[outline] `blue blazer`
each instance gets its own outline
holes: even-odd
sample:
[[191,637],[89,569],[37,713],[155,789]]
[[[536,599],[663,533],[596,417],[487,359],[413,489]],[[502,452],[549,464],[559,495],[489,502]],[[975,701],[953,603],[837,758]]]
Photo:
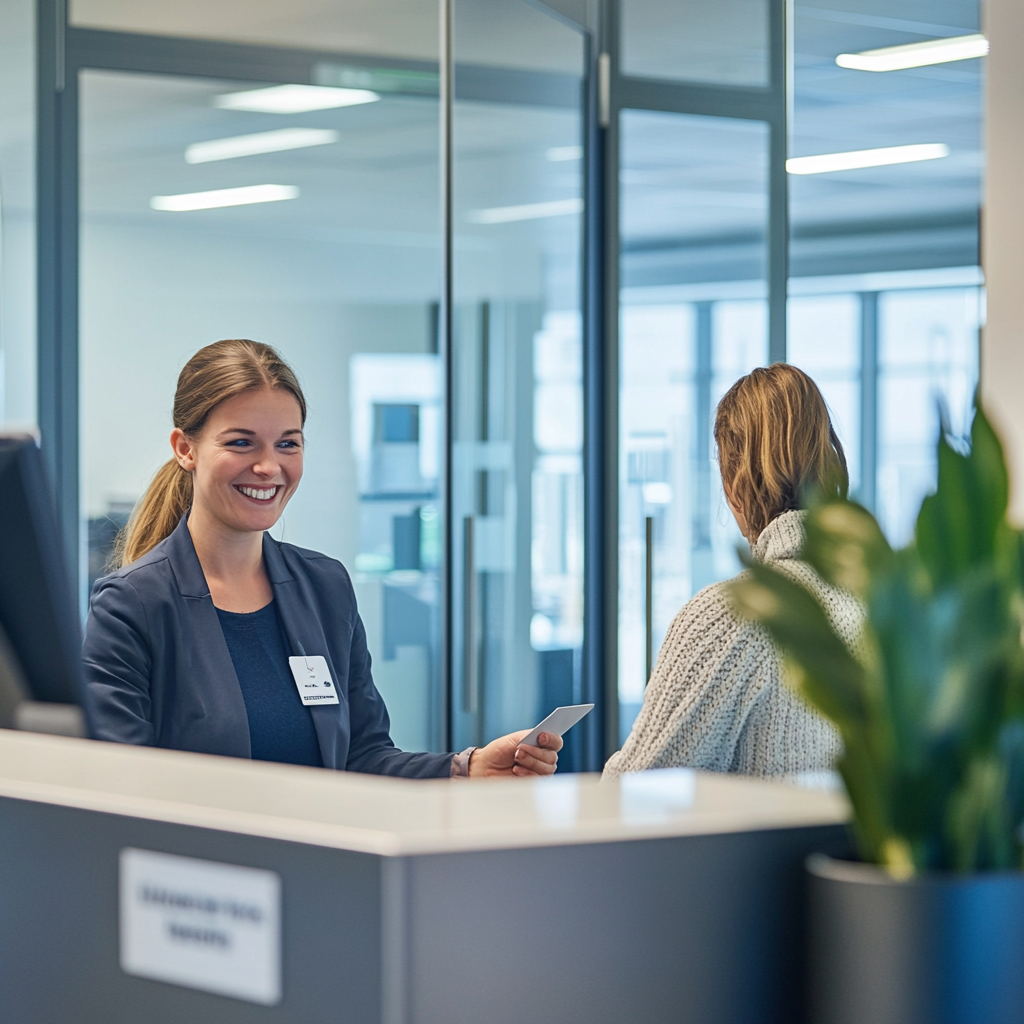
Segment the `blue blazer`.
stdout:
[[[94,735],[97,739],[245,758],[252,757],[244,698],[184,516],[172,534],[142,558],[94,584],[84,642],[86,696]],[[310,707],[325,768],[417,778],[449,777],[453,754],[399,752],[389,737],[389,715],[371,676],[371,661],[350,577],[340,561],[278,541],[263,534],[263,559],[292,655],[325,656],[335,682],[340,704]]]

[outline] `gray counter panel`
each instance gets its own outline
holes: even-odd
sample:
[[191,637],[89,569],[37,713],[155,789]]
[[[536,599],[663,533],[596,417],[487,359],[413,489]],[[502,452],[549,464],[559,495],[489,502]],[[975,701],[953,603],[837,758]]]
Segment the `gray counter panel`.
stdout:
[[[9,799],[0,799],[0,1020],[5,1024],[359,1024],[380,1020],[380,858],[371,855]],[[283,1002],[273,1008],[126,975],[120,970],[118,950],[118,867],[120,850],[128,846],[276,871],[282,877]]]
[[[519,1024],[531,1018],[583,1024],[625,1024],[661,1021],[685,1024],[794,1024],[802,1018],[802,964],[803,860],[812,849],[846,849],[846,832],[840,825],[759,832],[660,839],[640,842],[421,857],[408,866],[411,975],[410,1024],[486,1021],[490,1024]],[[445,941],[430,942],[439,929]]]
[[[0,804],[0,994],[3,1024],[375,1024],[518,1024],[531,1019],[587,1024],[671,1021],[683,1024],[792,1024],[799,1019],[801,866],[807,852],[844,845],[844,828],[836,825],[573,845],[419,855],[393,858],[2,797]],[[126,846],[274,870],[283,881],[284,998],[278,1007],[267,1007],[124,975],[118,964],[118,856]]]

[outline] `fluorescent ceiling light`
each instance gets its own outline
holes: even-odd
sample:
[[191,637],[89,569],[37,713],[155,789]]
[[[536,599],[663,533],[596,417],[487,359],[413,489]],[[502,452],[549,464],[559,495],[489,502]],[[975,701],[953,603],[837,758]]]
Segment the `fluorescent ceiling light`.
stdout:
[[792,174],[805,175],[874,167],[938,159],[948,156],[949,148],[945,143],[911,145],[862,150],[791,158],[786,161],[787,171]]
[[377,93],[370,90],[294,84],[276,86],[219,95],[214,98],[214,105],[224,109],[284,114],[299,113],[370,103],[381,99]]
[[572,145],[549,148],[546,152],[546,157],[548,161],[554,162],[573,161],[580,160],[583,155],[583,147],[579,145]]
[[270,131],[212,140],[191,144],[185,149],[186,163],[193,164],[225,160],[248,156],[330,144],[340,140],[340,132],[331,129],[285,128]]
[[476,210],[470,212],[468,218],[471,222],[481,224],[493,224],[544,218],[565,215],[578,214],[583,211],[583,200],[579,198]]
[[834,59],[837,65],[844,68],[876,72],[893,71],[985,56],[989,51],[989,42],[983,34],[972,34],[963,36],[935,39],[917,43],[876,49],[853,54],[840,54]]
[[297,186],[272,184],[258,185],[182,194],[151,197],[150,206],[155,210],[181,212],[280,201],[298,198],[300,191]]

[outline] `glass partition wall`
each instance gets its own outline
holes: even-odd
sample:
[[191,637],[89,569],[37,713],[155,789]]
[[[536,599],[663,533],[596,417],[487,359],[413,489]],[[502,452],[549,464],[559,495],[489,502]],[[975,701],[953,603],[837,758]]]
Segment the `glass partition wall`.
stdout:
[[[478,0],[457,0],[454,7],[453,205],[452,472],[453,663],[460,686],[452,696],[453,743],[461,748],[537,721],[555,706],[580,702],[583,611],[582,323],[581,310],[584,43],[582,34],[525,3],[504,5],[497,25],[495,4]],[[466,87],[474,75],[504,74],[506,86],[500,102],[470,98]],[[564,764],[581,767],[574,736]]]
[[737,571],[736,547],[742,538],[727,509],[714,460],[711,411],[736,378],[768,360],[767,245],[769,125],[760,121],[627,110],[621,112],[621,247],[619,515],[619,682],[621,739],[627,736],[666,630],[685,601],[704,586]]
[[[439,259],[436,96],[325,88],[280,110],[281,86],[270,82],[86,70],[81,73],[81,388],[82,518],[88,534],[89,582],[104,571],[112,540],[159,464],[168,457],[169,412],[178,371],[196,349],[220,338],[251,337],[275,346],[301,377],[309,407],[305,479],[273,533],[281,539],[335,556],[351,571],[374,660],[374,677],[392,712],[395,742],[414,750],[436,745],[439,734],[438,545],[441,383],[435,320]],[[267,201],[225,205],[263,189]]]
[[[981,59],[884,71],[860,70],[864,51],[977,33],[978,0],[871,2],[763,4],[750,0],[711,5],[621,0],[622,107],[620,115],[619,517],[618,740],[628,735],[665,631],[685,601],[703,586],[738,572],[737,550],[743,543],[722,495],[711,436],[714,407],[726,388],[751,368],[783,357],[806,370],[821,387],[847,455],[854,496],[873,509],[893,543],[907,543],[921,499],[935,483],[934,447],[943,414],[954,434],[965,432],[977,376],[978,332],[984,315],[977,239],[983,161]],[[772,109],[758,110],[758,85],[767,107],[778,101],[767,55],[785,58],[786,164],[780,195],[777,155],[771,148]],[[787,281],[783,297],[772,286],[781,262],[770,225],[781,204],[787,206],[788,244],[781,255]],[[786,318],[783,346],[769,321],[782,305]],[[782,38],[771,29],[783,9],[789,17]],[[660,112],[636,109],[645,96]]]
[[662,0],[623,0],[620,58],[624,77],[619,110],[618,560],[617,743],[628,736],[668,627],[685,602],[701,588],[736,573],[741,535],[725,504],[715,458],[712,430],[713,411],[722,395],[741,374],[785,355],[785,226],[785,113],[784,8],[761,0],[732,0],[725,4],[667,3]]
[[[311,399],[307,477],[277,531],[284,539],[340,557],[353,575],[380,685],[402,746],[459,748],[532,723],[553,705],[595,699],[598,712],[570,737],[562,767],[596,769],[629,731],[666,628],[695,590],[735,573],[740,537],[722,496],[712,437],[713,410],[726,388],[752,367],[788,357],[821,384],[848,456],[853,487],[896,543],[909,538],[917,503],[934,481],[933,443],[943,409],[953,432],[963,431],[977,374],[977,335],[985,309],[977,247],[981,178],[981,59],[873,73],[838,56],[978,31],[979,0],[840,0],[828,9],[798,0],[601,0],[585,5],[556,0],[315,0],[298,8],[223,0],[179,6],[147,0],[39,0],[38,66],[39,253],[38,416],[70,550],[79,550],[83,595],[104,564],[114,535],[165,454],[175,373],[194,350],[216,338],[247,335],[275,344],[296,367]],[[451,108],[443,106],[441,24],[450,25]],[[15,352],[7,363],[7,409],[25,368]],[[910,147],[912,159],[865,159],[863,153]]]
[[[166,68],[166,38],[71,33],[83,52],[78,72],[80,509],[83,595],[108,564],[115,535],[168,452],[169,412],[178,370],[198,347],[223,337],[251,337],[273,344],[300,375],[309,403],[305,480],[273,534],[341,559],[353,577],[379,687],[390,709],[394,742],[408,749],[462,747],[535,722],[555,704],[579,700],[582,633],[582,406],[581,335],[583,34],[529,4],[462,0],[454,5],[455,72],[452,260],[453,330],[446,363],[439,310],[443,282],[437,45],[419,42],[414,56],[356,53],[274,49],[222,39],[225,23],[207,13],[181,26],[216,41],[213,50],[187,40],[173,42],[175,73],[129,70],[147,62]],[[110,17],[83,1],[75,9],[80,19]],[[135,8],[125,27],[155,27]],[[442,678],[449,629],[451,696]],[[231,68],[260,67],[264,77],[230,75]],[[566,753],[565,767],[580,767],[579,751]],[[438,10],[433,7],[431,40],[439,39]],[[446,516],[456,542],[446,551]]]

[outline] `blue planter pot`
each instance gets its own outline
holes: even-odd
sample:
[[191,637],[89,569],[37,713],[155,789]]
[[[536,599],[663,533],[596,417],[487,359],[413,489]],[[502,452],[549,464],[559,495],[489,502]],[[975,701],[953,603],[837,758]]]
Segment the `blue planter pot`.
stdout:
[[1024,1019],[1024,873],[928,876],[899,882],[875,866],[815,855],[809,859],[809,1017],[812,1024],[1020,1024]]

